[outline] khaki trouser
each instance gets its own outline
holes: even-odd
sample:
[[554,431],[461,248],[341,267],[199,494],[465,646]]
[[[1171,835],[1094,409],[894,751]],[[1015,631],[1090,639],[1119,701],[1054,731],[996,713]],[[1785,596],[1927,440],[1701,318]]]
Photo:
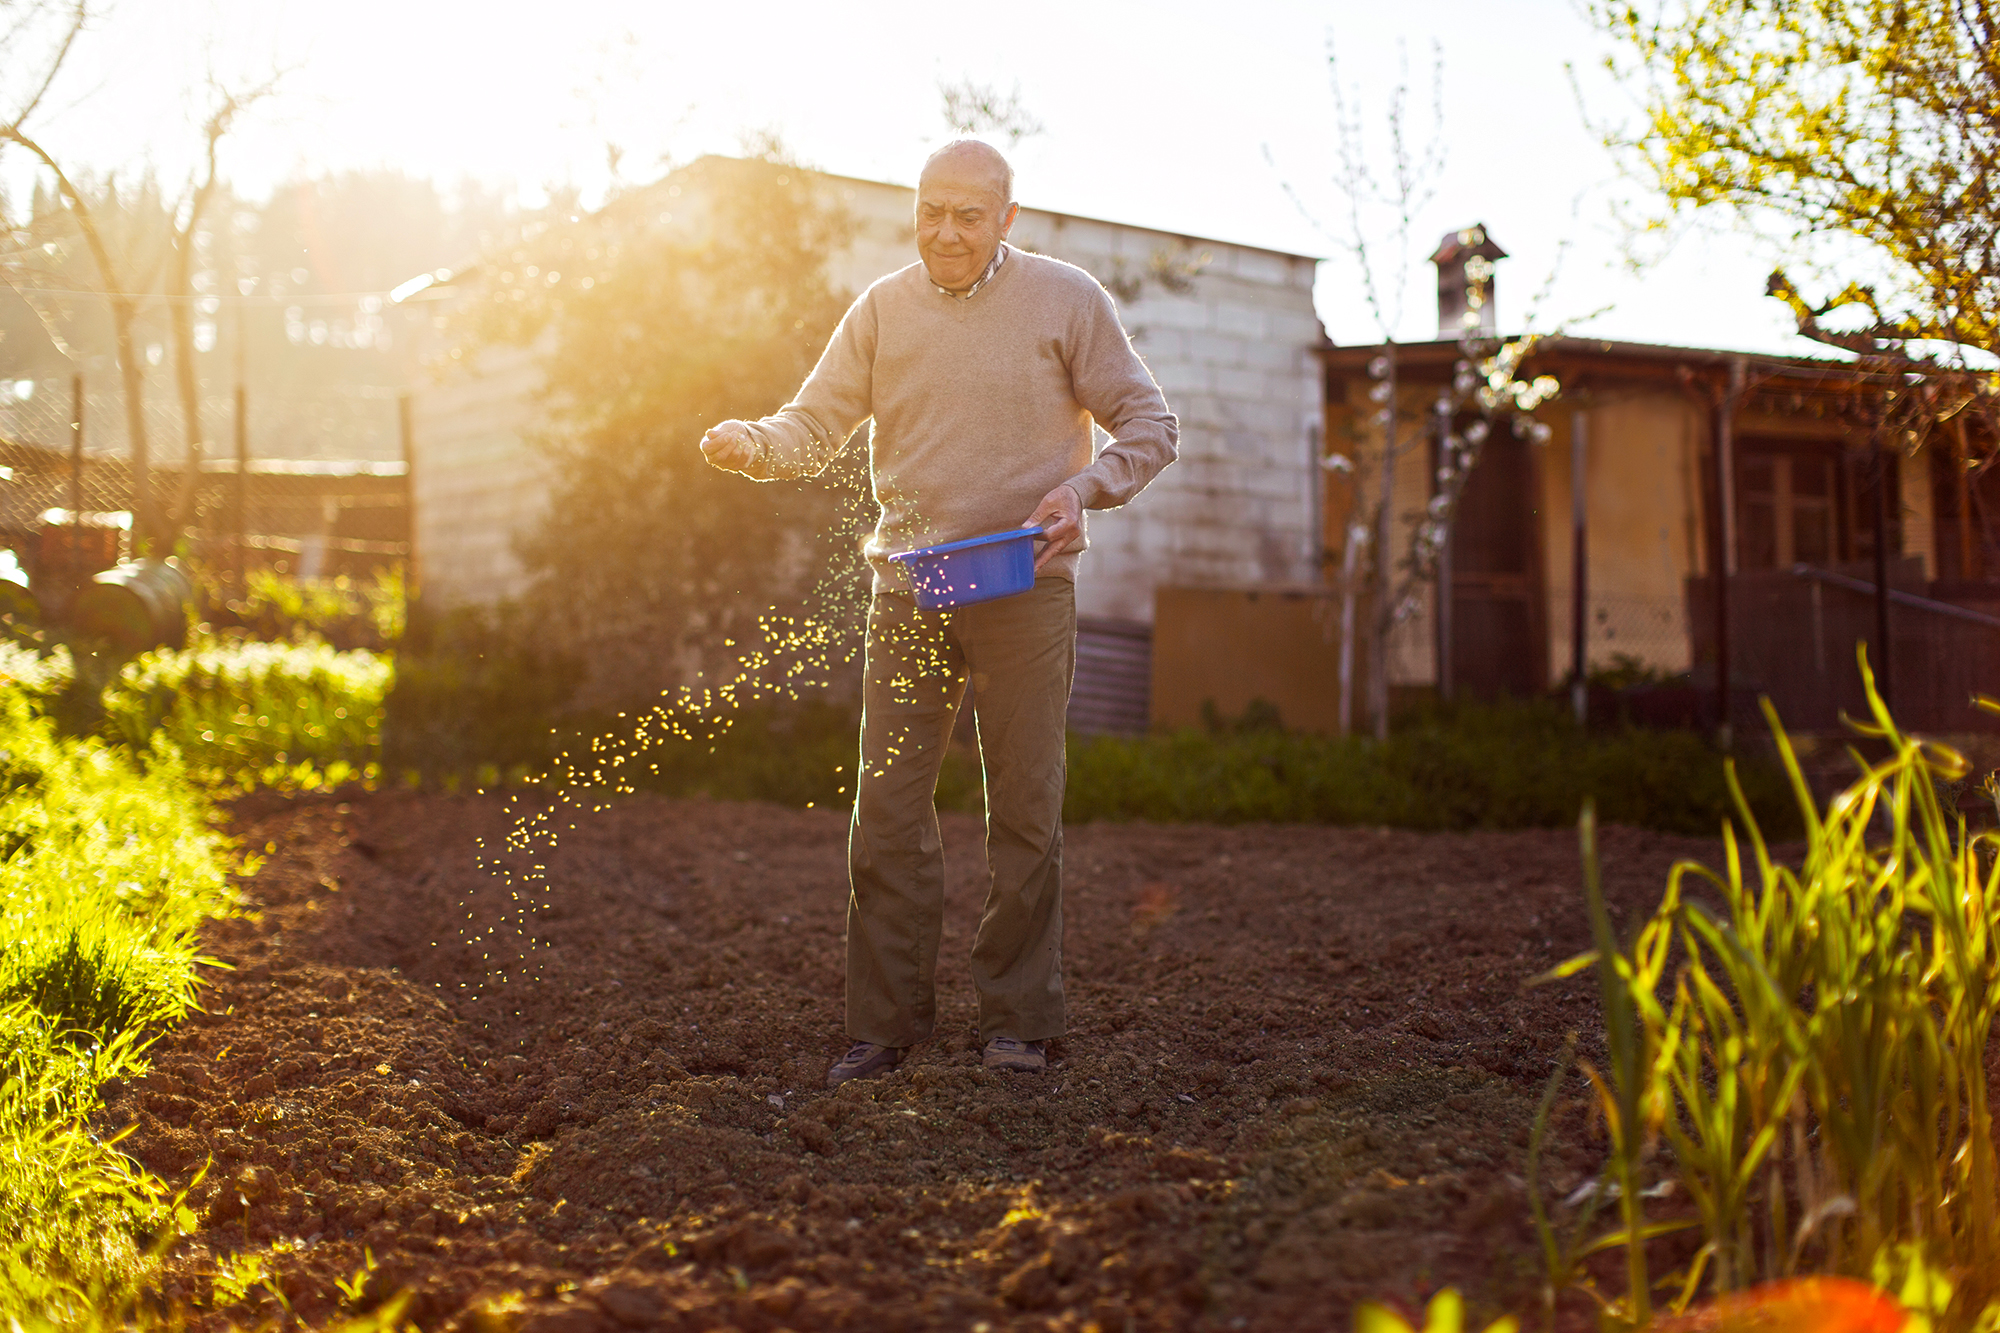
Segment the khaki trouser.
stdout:
[[971,955],[982,1038],[1045,1039],[1063,1034],[1061,859],[1065,719],[1075,660],[1075,587],[1069,579],[1043,575],[1028,593],[946,612],[918,611],[908,593],[878,592],[869,610],[859,768],[851,836],[846,985],[847,1029],[851,1038],[902,1048],[930,1038],[936,1021],[935,972],[942,927],[944,865],[933,793],[963,690],[969,682],[986,787],[988,892]]

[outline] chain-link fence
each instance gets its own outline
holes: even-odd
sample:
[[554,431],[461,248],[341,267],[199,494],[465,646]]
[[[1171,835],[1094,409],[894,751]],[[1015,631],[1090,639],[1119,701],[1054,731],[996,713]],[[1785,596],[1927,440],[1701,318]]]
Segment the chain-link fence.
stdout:
[[[1675,594],[1663,595],[1586,590],[1584,613],[1587,676],[1621,687],[1666,679],[1684,674],[1690,666],[1690,644],[1684,597]],[[1558,587],[1548,597],[1548,612],[1555,673],[1566,678],[1572,669],[1575,608],[1572,592]]]
[[253,569],[270,568],[304,578],[361,575],[407,558],[411,548],[406,468],[402,463],[330,459],[251,458],[241,467],[229,435],[234,412],[206,412],[212,442],[192,471],[177,410],[153,401],[145,406],[150,462],[143,471],[135,466],[119,394],[81,391],[75,380],[0,380],[0,547],[11,552],[15,570],[0,568],[0,576],[24,576],[46,613],[59,617],[73,587],[134,554],[138,510],[147,510],[153,550],[180,552],[210,585],[232,585]]

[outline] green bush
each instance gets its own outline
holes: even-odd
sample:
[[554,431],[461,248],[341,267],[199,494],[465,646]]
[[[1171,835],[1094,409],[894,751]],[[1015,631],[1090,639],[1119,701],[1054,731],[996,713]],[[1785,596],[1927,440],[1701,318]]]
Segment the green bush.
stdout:
[[103,731],[138,751],[162,741],[178,750],[195,779],[215,789],[244,789],[254,785],[290,787],[337,785],[349,776],[372,777],[377,770],[385,699],[395,674],[392,658],[362,648],[341,652],[321,642],[287,643],[212,643],[186,650],[156,650],[127,663],[103,693]]
[[[1606,819],[1665,831],[1712,834],[1733,810],[1722,756],[1692,733],[1635,729],[1587,732],[1556,705],[1532,702],[1462,706],[1409,718],[1387,743],[1289,734],[1264,715],[1207,730],[1138,737],[1070,736],[1066,820],[1147,819],[1163,822],[1316,822],[1442,830],[1565,826],[1590,797]],[[851,802],[857,719],[850,709],[819,703],[743,707],[720,732],[696,727],[697,740],[667,739],[640,748],[621,743],[638,725],[625,717],[568,720],[555,734],[556,782],[615,786],[608,756],[623,755],[614,778],[638,790],[790,805],[841,806]],[[1798,818],[1784,775],[1774,761],[1739,756],[1736,770],[1754,812],[1767,830],[1796,830]],[[940,808],[978,812],[984,789],[975,749],[954,746],[944,758],[936,799]],[[592,764],[607,765],[607,773],[592,781]]]
[[[1065,815],[1068,820],[1148,819],[1166,822],[1306,822],[1395,826],[1430,830],[1561,826],[1571,823],[1585,798],[1595,798],[1603,818],[1667,831],[1712,833],[1733,810],[1721,756],[1691,733],[1641,730],[1587,731],[1556,705],[1537,701],[1463,705],[1419,714],[1379,744],[1371,739],[1305,736],[1262,727],[1135,737],[1072,738]],[[1777,765],[1745,759],[1738,769],[1753,809],[1769,828],[1797,828],[1797,814]]]
[[118,1135],[107,1139],[92,1132],[88,1120],[103,1081],[142,1069],[135,1034],[127,1033],[103,1046],[78,1048],[57,1039],[56,1023],[27,1004],[0,1009],[0,1229],[0,1306],[19,1328],[109,1326],[111,1312],[129,1303],[147,1268],[146,1235],[172,1225],[191,1226],[193,1218],[176,1213],[162,1183],[117,1149]]
[[101,1043],[179,1017],[193,1002],[190,941],[185,938],[164,941],[165,947],[155,947],[143,925],[106,913],[87,921],[61,921],[10,940],[7,962],[0,970],[0,1003],[25,1002],[56,1023],[56,1036],[72,1045]]
[[378,572],[373,578],[357,579],[343,575],[327,579],[302,580],[267,570],[250,571],[240,596],[217,600],[211,589],[221,586],[213,580],[196,579],[202,595],[194,615],[210,634],[231,639],[245,638],[266,642],[321,642],[343,650],[387,650],[404,635],[406,590],[401,566]]

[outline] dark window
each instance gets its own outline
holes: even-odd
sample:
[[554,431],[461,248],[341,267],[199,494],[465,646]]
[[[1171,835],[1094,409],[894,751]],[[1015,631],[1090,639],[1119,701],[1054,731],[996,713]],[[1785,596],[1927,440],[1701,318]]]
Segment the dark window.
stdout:
[[1745,570],[1787,568],[1798,563],[1826,564],[1837,557],[1834,460],[1826,454],[1762,449],[1746,448],[1738,462],[1738,567]]
[[1827,564],[1835,558],[1833,460],[1820,456],[1798,455],[1791,458],[1790,497],[1792,520],[1792,563]]
[[1739,467],[1738,510],[1738,564],[1743,569],[1767,569],[1776,567],[1780,559],[1780,513],[1782,506],[1779,459],[1769,456],[1745,455]]

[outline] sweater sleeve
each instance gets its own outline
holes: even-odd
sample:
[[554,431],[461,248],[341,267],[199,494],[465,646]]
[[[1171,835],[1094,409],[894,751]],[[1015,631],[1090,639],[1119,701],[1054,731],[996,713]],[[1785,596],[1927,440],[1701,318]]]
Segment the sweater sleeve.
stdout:
[[1107,509],[1125,505],[1177,456],[1179,425],[1152,376],[1131,345],[1108,294],[1093,282],[1073,323],[1069,367],[1076,399],[1112,438],[1089,466],[1068,480],[1086,508]]
[[771,416],[746,424],[759,449],[756,460],[743,472],[754,479],[766,481],[817,476],[845,447],[849,439],[872,412],[872,376],[877,328],[875,312],[869,293],[865,293],[847,310],[823,354],[793,400]]

